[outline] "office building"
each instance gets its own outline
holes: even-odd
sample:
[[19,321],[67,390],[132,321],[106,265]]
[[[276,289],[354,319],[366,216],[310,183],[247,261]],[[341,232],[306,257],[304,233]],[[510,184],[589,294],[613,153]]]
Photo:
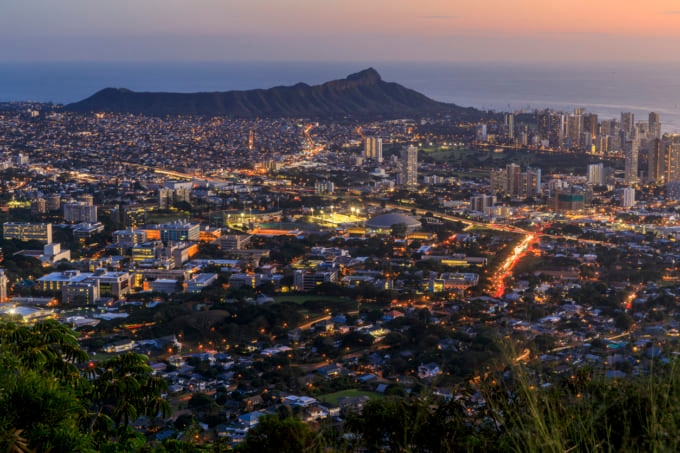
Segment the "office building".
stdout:
[[35,240],[47,244],[52,242],[52,223],[27,223],[7,222],[3,224],[3,237],[5,240],[12,239],[16,239],[22,241],[26,241]]
[[310,291],[324,283],[338,283],[338,274],[337,270],[324,271],[302,270],[296,270],[294,273],[294,286],[297,291]]
[[97,207],[86,201],[73,201],[65,203],[63,207],[64,211],[64,220],[67,222],[80,223],[78,222],[97,223]]
[[200,224],[193,224],[187,221],[179,220],[165,224],[160,225],[160,237],[163,242],[167,242],[172,241],[172,242],[185,241],[198,241],[200,238]]

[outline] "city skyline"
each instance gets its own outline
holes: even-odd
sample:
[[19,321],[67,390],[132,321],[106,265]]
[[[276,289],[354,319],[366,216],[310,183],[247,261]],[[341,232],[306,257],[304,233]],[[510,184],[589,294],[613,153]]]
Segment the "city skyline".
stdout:
[[133,3],[128,1],[91,4],[83,0],[67,0],[57,3],[10,0],[0,5],[0,59],[6,61],[162,61],[231,60],[417,61],[664,61],[676,59],[674,51],[680,41],[680,8],[670,0],[655,0],[644,3],[608,0],[594,3],[521,0],[512,3],[493,0],[455,5],[441,0],[427,0],[416,7],[410,2],[375,0],[367,4],[356,1],[318,3],[305,0],[293,2],[262,0],[256,2],[204,0],[197,3],[148,0]]

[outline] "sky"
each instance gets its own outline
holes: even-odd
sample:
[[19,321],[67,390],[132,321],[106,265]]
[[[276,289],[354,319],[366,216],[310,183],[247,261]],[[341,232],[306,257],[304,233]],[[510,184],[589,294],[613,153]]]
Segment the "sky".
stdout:
[[278,0],[1,0],[0,5],[0,61],[365,61],[663,61],[680,59],[680,1],[674,0]]

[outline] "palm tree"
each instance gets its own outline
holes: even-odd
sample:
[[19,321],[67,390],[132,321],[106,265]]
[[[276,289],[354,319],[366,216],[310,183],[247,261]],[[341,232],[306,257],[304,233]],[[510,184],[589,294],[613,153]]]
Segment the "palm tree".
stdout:
[[0,323],[0,351],[4,356],[12,357],[18,361],[20,365],[29,369],[51,374],[72,384],[81,378],[76,364],[89,360],[87,353],[78,346],[76,333],[71,329],[53,320],[44,320],[30,326],[9,322]]
[[34,451],[30,448],[28,440],[22,435],[23,429],[10,428],[0,436],[0,448],[9,453],[28,453]]
[[153,375],[146,356],[140,354],[129,352],[104,361],[95,369],[91,397],[94,408],[94,413],[89,428],[90,432],[107,405],[112,407],[111,416],[115,426],[125,431],[131,421],[142,415],[155,416],[160,413],[165,416],[170,412],[169,405],[162,395],[167,388],[167,381]]

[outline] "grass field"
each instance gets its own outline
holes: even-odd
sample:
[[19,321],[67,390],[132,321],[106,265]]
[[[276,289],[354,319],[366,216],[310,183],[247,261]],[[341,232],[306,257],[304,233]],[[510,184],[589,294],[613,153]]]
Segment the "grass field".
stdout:
[[364,391],[356,389],[351,389],[328,394],[319,396],[317,399],[322,402],[330,403],[337,406],[339,399],[346,397],[355,397],[367,395],[371,398],[381,397],[382,396],[374,392]]

